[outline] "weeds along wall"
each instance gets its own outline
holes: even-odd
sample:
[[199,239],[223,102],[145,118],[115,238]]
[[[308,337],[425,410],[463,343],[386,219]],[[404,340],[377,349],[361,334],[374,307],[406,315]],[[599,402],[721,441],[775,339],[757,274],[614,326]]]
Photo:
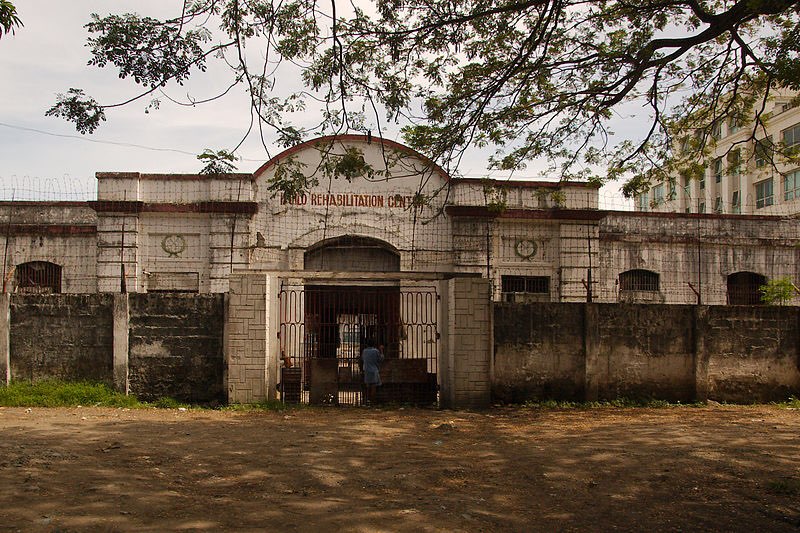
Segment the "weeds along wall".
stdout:
[[140,294],[127,294],[127,313],[123,316],[115,315],[113,293],[75,295],[11,295],[10,302],[8,374],[12,381],[36,381],[55,379],[70,381],[89,380],[115,385],[114,322],[127,319],[127,367],[125,371],[128,391],[145,401],[170,396],[181,401],[208,403],[224,401],[222,336],[224,328],[224,295]]
[[624,304],[582,304],[560,303],[521,304],[497,303],[494,312],[493,396],[497,401],[518,402],[553,399],[570,401],[630,399],[660,399],[685,402],[710,400],[736,402],[784,401],[791,396],[800,396],[800,314],[796,307],[760,306],[703,306]]

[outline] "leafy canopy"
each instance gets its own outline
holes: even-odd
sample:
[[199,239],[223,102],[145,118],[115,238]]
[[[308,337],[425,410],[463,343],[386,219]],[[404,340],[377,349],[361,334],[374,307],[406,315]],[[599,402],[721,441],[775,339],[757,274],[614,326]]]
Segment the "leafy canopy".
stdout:
[[23,25],[16,11],[16,7],[8,0],[0,0],[0,39],[5,34],[9,33],[14,34],[16,27],[24,26]]
[[[609,0],[594,2],[571,0],[370,0],[346,3],[293,0],[278,2],[255,0],[185,0],[180,15],[164,21],[132,14],[96,16],[87,25],[93,67],[113,67],[142,88],[140,94],[117,104],[99,104],[77,88],[60,95],[48,114],[71,119],[82,133],[92,133],[105,118],[105,110],[167,89],[205,71],[210,60],[223,61],[230,69],[230,88],[242,85],[252,101],[248,132],[257,131],[267,145],[291,146],[308,137],[385,128],[387,124],[400,124],[406,142],[451,172],[455,172],[465,151],[477,146],[495,149],[490,167],[517,171],[533,160],[549,160],[548,173],[566,179],[630,179],[626,192],[633,194],[669,167],[676,140],[670,135],[691,116],[691,127],[703,131],[697,149],[702,149],[715,121],[731,113],[745,115],[778,86],[800,89],[800,2],[775,0]],[[617,142],[608,127],[616,112],[632,102],[642,107],[638,137]],[[287,90],[286,83],[299,69],[302,84]],[[320,121],[308,124],[312,105]],[[306,185],[294,174],[292,190]],[[190,98],[186,105],[203,103]]]

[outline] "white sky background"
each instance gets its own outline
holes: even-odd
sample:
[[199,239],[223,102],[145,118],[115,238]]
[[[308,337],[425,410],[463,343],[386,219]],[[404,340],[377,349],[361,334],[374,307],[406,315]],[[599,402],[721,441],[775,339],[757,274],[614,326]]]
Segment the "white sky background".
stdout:
[[[195,157],[206,148],[229,149],[236,145],[246,130],[249,120],[248,98],[237,88],[220,100],[194,108],[177,106],[162,98],[161,108],[145,114],[148,97],[123,107],[106,110],[107,119],[93,135],[80,135],[71,122],[43,115],[55,102],[55,95],[72,87],[81,88],[101,104],[115,103],[136,95],[141,88],[129,80],[119,80],[113,68],[99,69],[85,65],[90,57],[84,27],[93,11],[99,14],[134,12],[158,18],[177,16],[181,1],[15,0],[17,11],[24,25],[13,35],[4,35],[0,41],[0,198],[56,200],[87,200],[95,197],[95,171],[130,171],[175,173],[199,171],[203,166]],[[194,76],[183,87],[172,85],[166,89],[167,94],[183,101],[187,93],[198,99],[212,96],[226,87],[230,76],[210,58],[208,71]],[[487,152],[474,150],[464,158],[459,170],[462,176],[505,178],[508,173],[486,171]],[[268,158],[254,134],[240,151],[239,172],[253,172]],[[601,189],[601,208],[630,209],[632,204],[616,193],[617,184]],[[529,169],[515,174],[516,179],[539,179],[537,165],[530,165]],[[623,116],[615,126],[622,135],[627,127],[636,127],[637,120]],[[385,137],[402,142],[395,127],[383,132]],[[271,156],[282,151],[278,146],[270,146]],[[310,107],[305,113],[316,115],[318,110]]]

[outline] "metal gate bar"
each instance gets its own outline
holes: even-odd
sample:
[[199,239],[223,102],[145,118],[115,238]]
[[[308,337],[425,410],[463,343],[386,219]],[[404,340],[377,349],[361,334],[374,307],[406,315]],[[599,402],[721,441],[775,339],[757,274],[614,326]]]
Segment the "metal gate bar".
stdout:
[[360,362],[360,354],[369,338],[383,349],[385,357],[381,370],[382,385],[378,392],[378,401],[424,404],[437,402],[438,342],[438,296],[435,287],[308,285],[285,287],[279,292],[280,312],[280,350],[284,368],[297,369],[288,374],[301,385],[294,385],[303,392],[285,393],[288,384],[281,384],[284,400],[359,406],[363,400],[363,375]]

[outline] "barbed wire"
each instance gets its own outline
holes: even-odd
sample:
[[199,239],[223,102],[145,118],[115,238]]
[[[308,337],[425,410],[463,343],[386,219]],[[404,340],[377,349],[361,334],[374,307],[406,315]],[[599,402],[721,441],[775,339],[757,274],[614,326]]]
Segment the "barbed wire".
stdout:
[[[142,210],[124,188],[107,187],[97,205],[97,180],[88,185],[67,175],[53,178],[0,177],[0,239],[3,256],[2,278],[7,290],[69,292],[121,291],[226,292],[230,273],[236,269],[301,270],[312,265],[328,270],[346,266],[355,270],[453,271],[478,273],[492,280],[495,301],[576,301],[693,304],[758,303],[762,284],[784,277],[795,283],[800,230],[790,203],[770,207],[770,217],[632,213],[632,201],[592,189],[570,192],[564,201],[580,215],[535,216],[536,211],[559,210],[550,197],[529,217],[482,216],[477,214],[434,216],[436,205],[415,212],[411,198],[362,194],[341,199],[340,205],[311,206],[327,198],[309,198],[306,205],[282,202],[280,197],[254,198],[244,179],[170,180],[141,180],[138,190],[143,198],[164,198]],[[480,185],[461,188],[447,200],[456,205],[486,207],[491,200]],[[509,192],[506,208],[513,209],[530,190]],[[326,242],[332,245],[329,254],[308,255]],[[364,239],[344,238],[359,234]]]

